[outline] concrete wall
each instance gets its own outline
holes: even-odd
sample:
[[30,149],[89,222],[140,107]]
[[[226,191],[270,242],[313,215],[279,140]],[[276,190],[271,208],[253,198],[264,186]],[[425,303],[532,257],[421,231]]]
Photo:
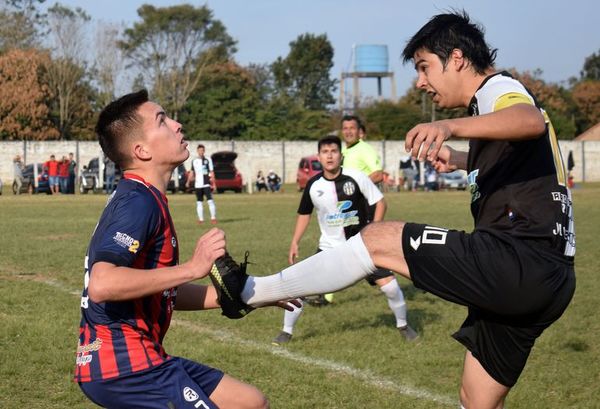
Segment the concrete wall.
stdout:
[[[318,142],[287,141],[191,141],[189,146],[190,158],[186,163],[186,168],[190,169],[191,161],[195,156],[198,143],[204,143],[208,154],[223,150],[233,150],[239,154],[236,164],[247,183],[248,179],[252,184],[259,169],[265,172],[272,169],[282,177],[286,183],[295,183],[297,165],[301,157],[316,154]],[[0,141],[0,179],[7,185],[13,181],[13,172],[12,159],[19,153],[27,163],[45,162],[53,153],[59,161],[63,155],[73,152],[80,167],[87,164],[90,159],[102,155],[98,142],[56,141],[26,141]],[[560,146],[566,163],[568,152],[572,150],[575,163],[573,175],[576,182],[587,181],[600,181],[600,141],[561,141]],[[379,152],[385,170],[395,178],[397,176],[399,160],[406,155],[403,141],[367,141]],[[464,141],[451,141],[450,145],[458,149],[466,150],[469,144]]]

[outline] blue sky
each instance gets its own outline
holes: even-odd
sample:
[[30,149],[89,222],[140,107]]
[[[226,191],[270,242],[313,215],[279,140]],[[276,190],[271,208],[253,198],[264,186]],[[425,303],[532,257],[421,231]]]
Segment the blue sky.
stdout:
[[[243,65],[250,63],[271,63],[279,56],[287,56],[290,42],[302,33],[327,34],[335,50],[333,77],[339,78],[341,71],[350,71],[352,67],[351,54],[353,44],[384,44],[388,46],[390,66],[396,77],[398,96],[403,94],[416,76],[411,64],[403,65],[399,57],[405,43],[431,16],[452,8],[464,8],[474,20],[484,25],[488,42],[498,50],[497,68],[515,67],[518,71],[542,69],[542,79],[552,82],[566,81],[573,76],[578,76],[586,56],[600,50],[600,2],[596,0],[509,0],[499,1],[481,0],[443,1],[419,0],[410,2],[402,0],[211,0],[207,1],[149,0],[61,0],[61,4],[81,7],[95,20],[124,23],[129,26],[138,19],[136,9],[145,2],[160,7],[183,3],[198,5],[207,4],[214,12],[215,17],[224,23],[228,31],[238,42],[236,60]],[[374,78],[361,81],[361,89],[367,94],[376,92]],[[384,94],[389,94],[389,82],[383,81]]]

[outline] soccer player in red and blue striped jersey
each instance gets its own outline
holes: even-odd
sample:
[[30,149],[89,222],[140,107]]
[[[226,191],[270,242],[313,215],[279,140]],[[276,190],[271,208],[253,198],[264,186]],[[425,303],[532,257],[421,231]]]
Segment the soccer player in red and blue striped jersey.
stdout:
[[85,259],[85,283],[81,301],[81,319],[76,361],[75,380],[89,399],[100,406],[112,408],[267,408],[268,403],[264,395],[256,388],[233,378],[216,369],[165,353],[163,342],[174,310],[199,310],[219,307],[215,287],[192,284],[191,281],[206,277],[216,259],[225,254],[225,235],[220,229],[212,229],[200,238],[189,261],[179,265],[179,245],[165,194],[172,171],[189,156],[181,125],[169,117],[159,105],[148,100],[148,93],[144,90],[123,97],[111,103],[101,112],[96,129],[103,152],[124,171],[124,176],[111,196],[95,229]]

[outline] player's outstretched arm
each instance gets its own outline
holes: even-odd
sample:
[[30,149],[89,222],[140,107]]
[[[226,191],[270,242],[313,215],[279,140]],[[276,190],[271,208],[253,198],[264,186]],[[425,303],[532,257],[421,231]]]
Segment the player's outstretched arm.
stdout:
[[461,138],[474,139],[505,140],[515,141],[536,138],[543,134],[546,128],[545,120],[539,109],[534,106],[523,103],[519,103],[492,113],[476,116],[443,120],[428,123],[418,124],[407,133],[405,144],[406,151],[419,160],[436,160],[439,152],[445,141],[452,136]]
[[110,301],[121,301],[139,298],[159,292],[207,276],[215,260],[225,254],[225,235],[222,230],[214,228],[200,237],[191,259],[187,262],[176,266],[149,270],[118,266],[108,262],[96,262],[91,268],[90,280],[88,288],[88,294],[95,303]]

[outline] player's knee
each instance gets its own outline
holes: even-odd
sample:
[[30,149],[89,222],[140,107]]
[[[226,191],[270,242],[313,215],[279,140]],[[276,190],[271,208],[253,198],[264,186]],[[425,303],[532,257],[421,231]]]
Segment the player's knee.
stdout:
[[397,252],[398,247],[401,248],[401,241],[403,228],[406,223],[399,221],[391,221],[387,222],[378,222],[372,223],[363,228],[360,233],[364,243],[372,257],[384,255],[391,252]]

